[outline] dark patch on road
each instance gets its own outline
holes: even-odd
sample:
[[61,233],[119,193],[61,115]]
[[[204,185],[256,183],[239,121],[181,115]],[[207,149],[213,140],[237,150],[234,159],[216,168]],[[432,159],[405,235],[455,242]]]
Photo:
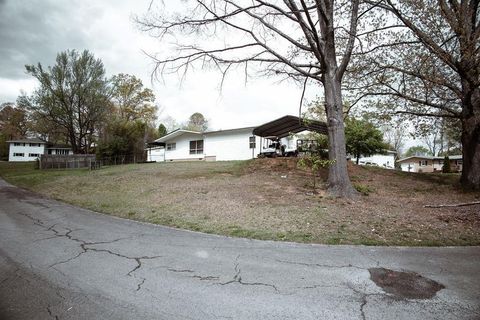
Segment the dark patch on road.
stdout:
[[23,200],[24,200],[28,197],[33,195],[34,194],[26,190],[15,187],[1,187],[0,189],[0,193],[4,194],[8,199]]
[[430,299],[434,297],[438,291],[445,288],[445,286],[435,281],[422,276],[420,274],[413,272],[403,272],[382,268],[370,268],[369,270],[371,279],[376,285],[380,287],[386,292],[394,295],[399,298],[408,299]]

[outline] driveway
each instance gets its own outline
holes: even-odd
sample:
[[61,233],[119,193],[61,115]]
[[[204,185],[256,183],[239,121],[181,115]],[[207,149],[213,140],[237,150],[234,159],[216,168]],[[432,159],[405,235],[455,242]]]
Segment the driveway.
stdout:
[[480,247],[414,248],[312,245],[240,239],[190,232],[115,218],[57,202],[9,185],[0,179],[0,319],[258,319],[480,319]]

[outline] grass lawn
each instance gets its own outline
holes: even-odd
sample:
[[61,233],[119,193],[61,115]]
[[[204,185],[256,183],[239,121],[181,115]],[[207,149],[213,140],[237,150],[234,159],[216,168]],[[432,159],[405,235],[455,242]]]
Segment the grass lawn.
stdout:
[[[100,212],[131,219],[199,231],[233,236],[314,243],[343,244],[438,246],[455,245],[480,245],[480,205],[451,208],[424,208],[424,204],[438,204],[480,201],[480,193],[463,193],[458,186],[458,175],[408,173],[371,167],[360,167],[352,164],[349,168],[351,178],[356,188],[364,194],[356,202],[327,197],[321,186],[317,193],[312,193],[311,178],[308,173],[297,168],[295,159],[282,159],[278,158],[239,162],[187,162],[142,164],[106,167],[96,171],[80,170],[35,170],[32,163],[16,163],[0,162],[0,175],[10,183],[62,201]],[[320,179],[325,181],[326,172],[322,172]]]

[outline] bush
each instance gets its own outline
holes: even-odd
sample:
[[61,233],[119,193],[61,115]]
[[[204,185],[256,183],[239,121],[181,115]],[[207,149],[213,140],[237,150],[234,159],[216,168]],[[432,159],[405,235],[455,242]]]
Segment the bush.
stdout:
[[302,158],[298,161],[298,166],[302,168],[310,169],[313,182],[313,189],[315,192],[316,186],[316,176],[321,168],[326,168],[333,164],[336,161],[332,160],[328,160],[324,159],[316,155],[312,155],[310,156],[306,156]]
[[367,196],[371,193],[374,192],[374,189],[366,185],[360,184],[353,184],[354,188],[360,193],[366,196]]
[[445,173],[451,173],[451,169],[449,157],[447,156],[445,156],[442,168],[442,172]]

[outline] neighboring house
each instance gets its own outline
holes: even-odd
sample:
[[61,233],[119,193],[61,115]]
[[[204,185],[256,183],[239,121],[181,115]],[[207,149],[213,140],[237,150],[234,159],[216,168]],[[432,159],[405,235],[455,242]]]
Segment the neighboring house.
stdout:
[[[365,165],[376,166],[389,169],[394,169],[396,152],[394,151],[387,150],[384,154],[376,154],[369,156],[363,156],[359,158],[359,165]],[[357,158],[353,157],[350,160],[356,163]]]
[[[420,156],[413,156],[398,160],[402,171],[411,172],[441,172],[444,162],[444,157]],[[463,159],[462,155],[453,155],[449,156],[450,166],[452,172],[461,172],[463,165]]]
[[165,144],[164,149],[160,148],[152,148],[147,151],[148,161],[155,161],[194,160],[218,161],[237,160],[243,160],[255,158],[259,152],[259,146],[260,138],[253,135],[254,127],[243,128],[203,132],[192,131],[181,129],[176,130],[156,140],[155,143],[161,143]]
[[73,154],[72,150],[69,146],[63,145],[55,145],[45,141],[37,138],[27,139],[11,140],[6,142],[9,143],[9,161],[16,162],[34,161],[42,155],[47,154],[53,154],[64,155]]

